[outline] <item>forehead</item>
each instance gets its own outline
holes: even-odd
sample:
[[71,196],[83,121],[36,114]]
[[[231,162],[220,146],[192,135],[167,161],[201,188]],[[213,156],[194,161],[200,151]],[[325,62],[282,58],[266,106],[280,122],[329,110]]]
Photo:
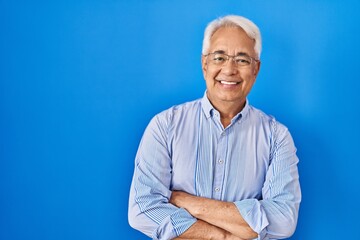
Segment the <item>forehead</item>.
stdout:
[[254,40],[249,37],[243,29],[239,27],[235,27],[231,26],[232,27],[222,27],[215,31],[210,40],[210,52],[219,51],[223,51],[228,54],[246,53],[250,55],[255,54],[254,47],[255,43]]

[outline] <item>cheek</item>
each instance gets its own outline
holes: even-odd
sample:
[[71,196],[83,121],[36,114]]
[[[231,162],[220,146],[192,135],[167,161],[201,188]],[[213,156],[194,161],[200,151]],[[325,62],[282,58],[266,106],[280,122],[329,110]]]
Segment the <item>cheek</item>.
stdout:
[[243,86],[245,91],[246,88],[249,92],[255,82],[255,77],[251,74],[248,75],[243,77],[243,79],[245,84]]
[[245,73],[241,75],[241,78],[248,83],[250,83],[254,82],[255,78],[254,74],[252,73],[254,72],[247,72],[249,73]]
[[204,71],[204,78],[208,81],[214,81],[214,79],[217,75],[219,71],[212,70],[210,69],[206,69],[208,70]]

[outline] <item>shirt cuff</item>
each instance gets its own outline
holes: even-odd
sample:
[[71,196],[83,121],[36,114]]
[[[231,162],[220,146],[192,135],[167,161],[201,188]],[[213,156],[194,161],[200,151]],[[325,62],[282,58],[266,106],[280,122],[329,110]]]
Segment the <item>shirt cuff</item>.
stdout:
[[234,202],[240,213],[243,218],[253,230],[261,236],[265,234],[266,227],[270,224],[269,223],[265,212],[259,201],[255,199],[245,199],[247,200],[243,200],[235,202]]
[[188,212],[184,209],[183,208],[179,208],[169,216],[164,219],[160,225],[156,230],[154,233],[153,239],[158,240],[166,240],[175,238],[181,235],[182,234],[194,224],[197,220],[196,218],[195,218]]

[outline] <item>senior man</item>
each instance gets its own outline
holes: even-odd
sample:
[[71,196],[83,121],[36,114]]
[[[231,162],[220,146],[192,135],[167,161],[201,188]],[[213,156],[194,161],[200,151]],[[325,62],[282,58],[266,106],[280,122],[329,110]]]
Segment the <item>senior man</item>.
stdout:
[[280,239],[290,237],[296,229],[299,206],[301,199],[296,151],[292,138],[287,128],[272,117],[253,107],[249,103],[247,97],[257,77],[260,67],[261,39],[258,27],[252,21],[240,16],[229,15],[212,21],[205,30],[202,53],[202,69],[206,84],[206,92],[201,99],[175,106],[156,115],[151,121],[145,131],[136,156],[134,174],[130,191],[129,206],[129,222],[132,227],[155,239],[165,240],[172,239],[238,239]]

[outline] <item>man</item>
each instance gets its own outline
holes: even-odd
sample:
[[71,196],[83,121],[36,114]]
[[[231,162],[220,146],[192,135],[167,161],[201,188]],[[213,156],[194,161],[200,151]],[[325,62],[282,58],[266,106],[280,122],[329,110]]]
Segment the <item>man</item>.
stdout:
[[247,97],[254,83],[260,68],[261,37],[257,26],[246,18],[230,15],[215,20],[209,24],[205,31],[202,55],[202,68],[207,90],[202,99],[173,107],[155,116],[149,124],[142,138],[135,161],[135,169],[129,198],[129,222],[132,227],[155,239],[231,239],[235,240],[248,239],[280,239],[290,237],[295,230],[301,197],[297,165],[298,160],[292,138],[286,127],[269,116],[249,105]]

